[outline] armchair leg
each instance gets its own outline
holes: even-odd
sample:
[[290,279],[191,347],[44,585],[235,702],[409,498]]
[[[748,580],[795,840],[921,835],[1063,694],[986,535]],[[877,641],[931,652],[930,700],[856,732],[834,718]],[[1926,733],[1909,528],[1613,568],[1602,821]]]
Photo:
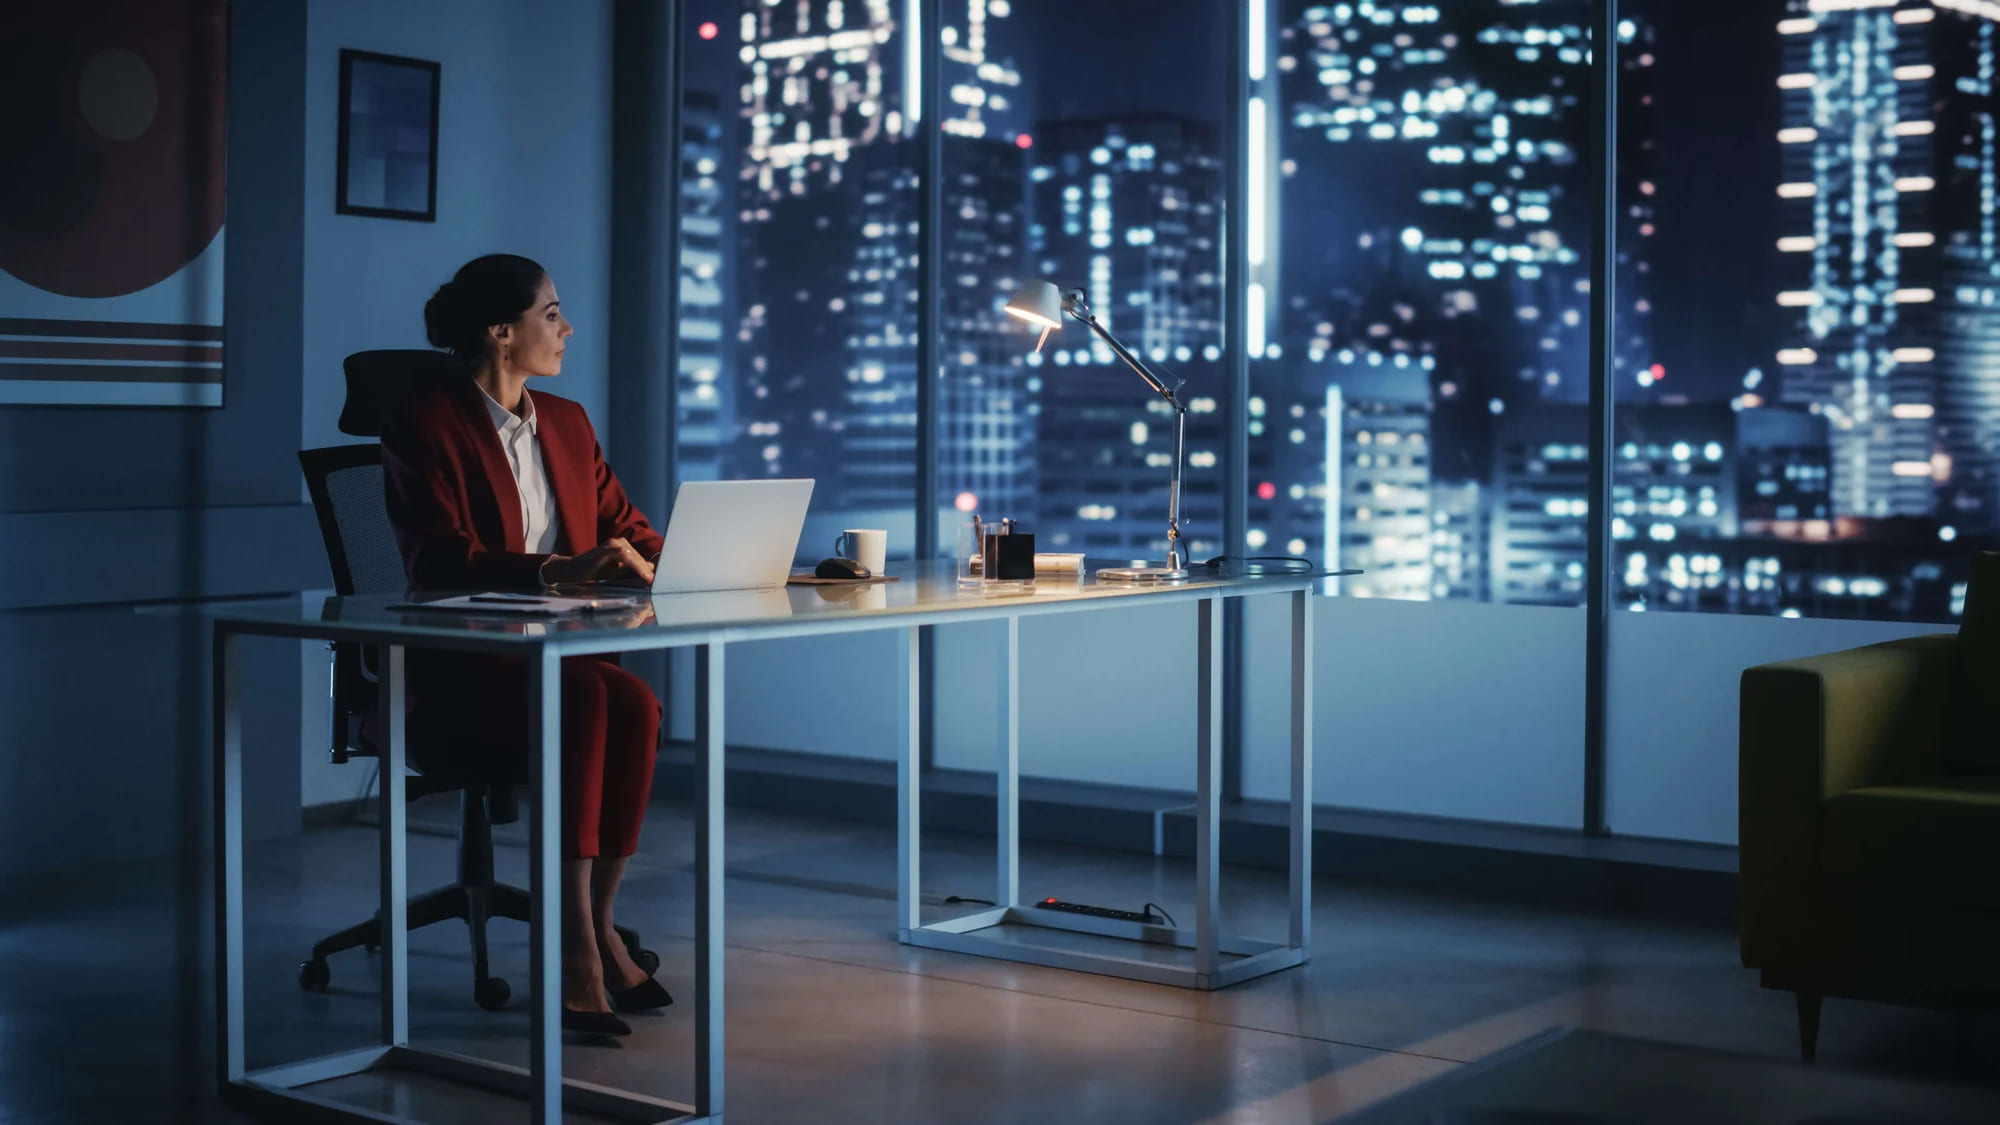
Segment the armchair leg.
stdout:
[[1800,990],[1795,993],[1802,1062],[1810,1063],[1815,1059],[1822,1009],[1823,997],[1820,993]]

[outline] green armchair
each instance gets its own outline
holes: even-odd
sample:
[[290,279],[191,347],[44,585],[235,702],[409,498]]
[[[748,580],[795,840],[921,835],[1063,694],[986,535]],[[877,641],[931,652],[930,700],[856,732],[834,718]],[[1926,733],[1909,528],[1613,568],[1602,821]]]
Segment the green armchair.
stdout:
[[2000,1001],[2000,764],[1991,757],[2000,727],[1985,725],[2000,694],[1993,629],[1974,620],[1974,598],[2000,612],[1999,554],[1979,559],[1961,633],[1923,636],[1748,669],[1742,674],[1739,742],[1741,955],[1744,966],[1760,970],[1763,986],[1796,993],[1802,1057],[1815,1055],[1822,998],[1833,996],[1956,1008],[1985,1007]]

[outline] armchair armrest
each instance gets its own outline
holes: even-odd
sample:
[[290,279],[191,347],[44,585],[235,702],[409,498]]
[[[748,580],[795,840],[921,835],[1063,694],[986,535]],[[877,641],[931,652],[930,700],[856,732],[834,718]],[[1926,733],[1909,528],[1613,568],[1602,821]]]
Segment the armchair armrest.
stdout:
[[1739,890],[1743,961],[1749,968],[1779,965],[1809,937],[1812,889],[1817,869],[1822,804],[1850,789],[1907,781],[1937,774],[1944,745],[1958,650],[1956,634],[1933,634],[1746,669],[1741,678],[1739,724]]

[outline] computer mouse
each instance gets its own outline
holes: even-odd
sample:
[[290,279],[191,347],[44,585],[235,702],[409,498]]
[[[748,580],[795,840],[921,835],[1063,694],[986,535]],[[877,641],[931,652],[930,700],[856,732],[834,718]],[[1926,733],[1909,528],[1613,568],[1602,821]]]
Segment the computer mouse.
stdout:
[[815,569],[815,576],[824,579],[865,579],[873,577],[872,572],[853,559],[842,557],[831,557],[822,560]]

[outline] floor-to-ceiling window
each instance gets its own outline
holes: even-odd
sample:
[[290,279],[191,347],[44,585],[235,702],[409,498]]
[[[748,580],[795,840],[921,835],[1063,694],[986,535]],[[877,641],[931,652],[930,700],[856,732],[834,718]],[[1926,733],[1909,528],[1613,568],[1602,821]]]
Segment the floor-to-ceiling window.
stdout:
[[[1248,201],[1264,213],[1248,229],[1249,438],[1248,547],[1360,570],[1321,611],[1322,802],[1570,826],[1581,814],[1584,601],[1589,505],[1590,100],[1589,1],[1394,3],[1280,0],[1250,5]],[[1253,704],[1245,791],[1273,796],[1282,775],[1282,731],[1257,727],[1269,705]],[[1271,646],[1252,615],[1251,699],[1281,670],[1258,665]]]

